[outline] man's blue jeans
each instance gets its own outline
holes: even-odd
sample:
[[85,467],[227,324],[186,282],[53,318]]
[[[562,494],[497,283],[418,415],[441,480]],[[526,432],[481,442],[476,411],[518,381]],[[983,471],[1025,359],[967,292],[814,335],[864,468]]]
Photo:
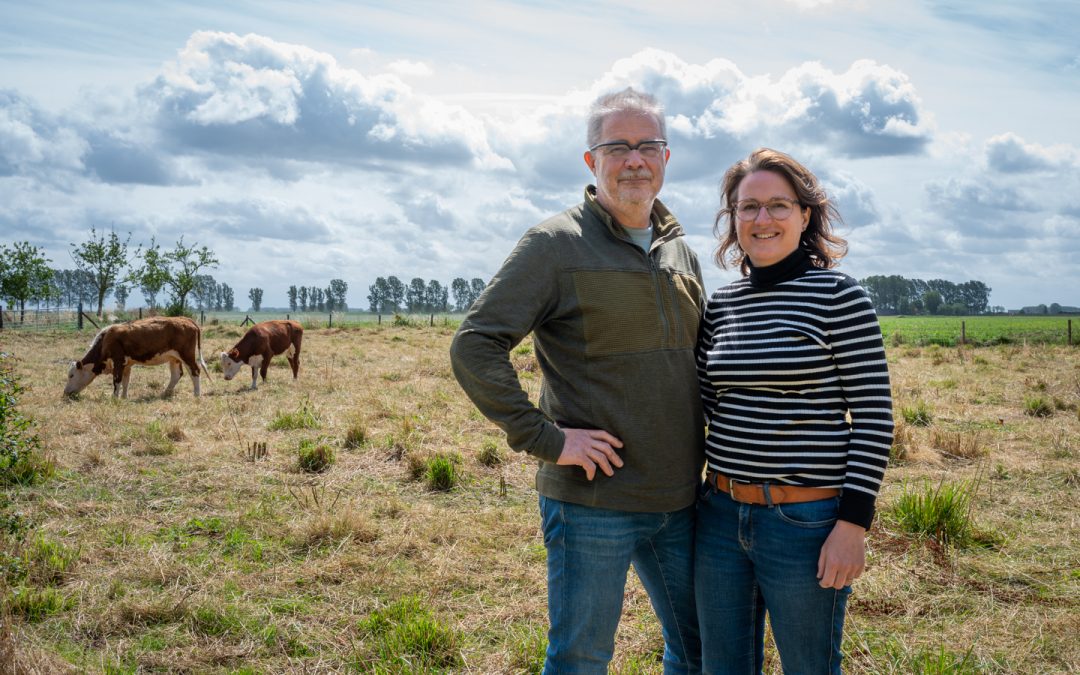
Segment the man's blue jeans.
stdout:
[[743,675],[761,673],[764,659],[764,627],[767,613],[785,674],[840,673],[842,631],[849,586],[841,590],[820,588],[816,575],[819,553],[837,518],[839,498],[769,506],[737,503],[728,495],[704,486],[698,504],[695,564],[695,586],[703,649],[703,673]]
[[700,673],[700,646],[692,585],[695,506],[671,513],[626,512],[589,507],[540,496],[540,507],[548,565],[549,640],[544,675],[605,673],[614,651],[614,639],[621,612],[628,568],[632,563],[661,622],[665,643],[664,674]]

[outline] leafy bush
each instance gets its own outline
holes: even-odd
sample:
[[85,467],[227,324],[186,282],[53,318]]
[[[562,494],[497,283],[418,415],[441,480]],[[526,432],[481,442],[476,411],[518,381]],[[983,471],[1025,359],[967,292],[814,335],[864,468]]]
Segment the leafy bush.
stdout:
[[34,422],[17,410],[18,398],[23,390],[9,360],[11,356],[0,351],[0,485],[31,485],[42,481],[52,476],[55,470],[53,462],[42,453],[40,441],[34,429]]
[[909,533],[927,536],[947,546],[964,547],[973,541],[971,510],[975,487],[971,482],[964,481],[957,483],[940,483],[935,487],[928,482],[924,483],[922,491],[905,489],[893,512],[902,528]]
[[333,449],[325,444],[308,439],[300,442],[298,449],[298,462],[301,470],[311,473],[318,473],[326,470],[336,461]]

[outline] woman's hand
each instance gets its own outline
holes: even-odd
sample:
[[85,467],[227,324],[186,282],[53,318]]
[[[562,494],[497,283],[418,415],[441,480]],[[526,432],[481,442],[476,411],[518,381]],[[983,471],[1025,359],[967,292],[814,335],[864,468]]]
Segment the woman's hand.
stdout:
[[817,577],[822,588],[841,589],[849,585],[862,574],[865,568],[865,528],[843,520],[838,520],[822,547],[819,557],[817,569]]

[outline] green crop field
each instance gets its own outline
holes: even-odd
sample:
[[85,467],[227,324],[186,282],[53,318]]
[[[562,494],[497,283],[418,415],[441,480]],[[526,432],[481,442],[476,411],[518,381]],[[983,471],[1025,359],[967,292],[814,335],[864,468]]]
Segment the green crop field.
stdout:
[[[1069,317],[1051,316],[882,316],[880,322],[886,343],[895,346],[902,344],[955,346],[960,343],[962,331],[967,343],[977,345],[1010,344],[1067,344],[1069,337]],[[1080,344],[1080,317],[1074,317],[1072,344]]]

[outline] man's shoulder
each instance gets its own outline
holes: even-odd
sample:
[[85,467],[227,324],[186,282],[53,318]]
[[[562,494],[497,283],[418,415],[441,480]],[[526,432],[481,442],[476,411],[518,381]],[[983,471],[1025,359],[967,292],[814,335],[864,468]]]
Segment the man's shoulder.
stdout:
[[551,216],[530,229],[530,233],[555,235],[560,234],[580,235],[582,231],[582,224],[587,216],[587,210],[582,202],[572,207]]

